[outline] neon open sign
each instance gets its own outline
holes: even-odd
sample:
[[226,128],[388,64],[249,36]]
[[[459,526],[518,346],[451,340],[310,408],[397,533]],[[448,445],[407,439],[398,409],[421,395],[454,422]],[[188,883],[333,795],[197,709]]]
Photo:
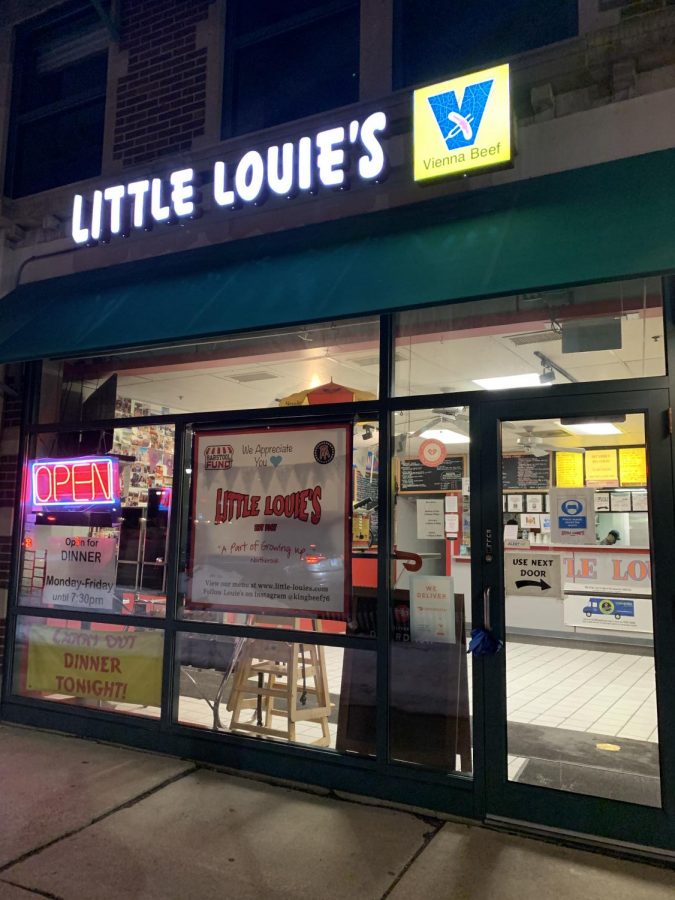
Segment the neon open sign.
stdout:
[[41,507],[80,508],[84,506],[116,506],[120,503],[118,465],[116,458],[104,457],[81,457],[73,459],[46,459],[31,461],[30,466],[31,499],[33,507]]

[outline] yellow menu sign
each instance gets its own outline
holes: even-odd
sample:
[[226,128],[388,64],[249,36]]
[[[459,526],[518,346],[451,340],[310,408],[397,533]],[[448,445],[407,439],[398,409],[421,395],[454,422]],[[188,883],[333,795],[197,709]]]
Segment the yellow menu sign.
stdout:
[[613,448],[607,449],[595,449],[586,451],[585,456],[586,485],[590,487],[619,487],[617,450]]
[[620,484],[624,487],[631,487],[646,486],[647,482],[646,453],[646,447],[633,447],[629,448],[619,448],[619,455]]
[[584,454],[582,453],[560,451],[555,454],[556,485],[559,487],[584,487]]

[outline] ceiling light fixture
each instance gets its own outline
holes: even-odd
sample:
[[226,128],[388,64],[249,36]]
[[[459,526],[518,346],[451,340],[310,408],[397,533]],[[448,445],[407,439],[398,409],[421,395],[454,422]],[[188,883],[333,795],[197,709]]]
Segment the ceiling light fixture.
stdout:
[[428,429],[421,433],[420,437],[424,439],[435,439],[440,441],[445,444],[451,444],[470,443],[469,437],[453,430],[441,428]]
[[480,379],[474,379],[472,382],[487,390],[500,390],[512,388],[541,386],[540,374],[536,372],[517,375],[495,377]]
[[586,423],[579,423],[574,425],[561,423],[561,427],[572,434],[579,435],[607,435],[622,434],[621,430],[611,423],[607,422],[590,422]]

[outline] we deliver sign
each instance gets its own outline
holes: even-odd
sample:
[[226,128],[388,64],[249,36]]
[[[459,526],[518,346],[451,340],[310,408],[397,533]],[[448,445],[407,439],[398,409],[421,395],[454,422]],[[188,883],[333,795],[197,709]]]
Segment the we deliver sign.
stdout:
[[561,556],[556,554],[530,554],[519,552],[506,552],[504,556],[505,580],[505,594],[521,596],[562,596],[561,565]]

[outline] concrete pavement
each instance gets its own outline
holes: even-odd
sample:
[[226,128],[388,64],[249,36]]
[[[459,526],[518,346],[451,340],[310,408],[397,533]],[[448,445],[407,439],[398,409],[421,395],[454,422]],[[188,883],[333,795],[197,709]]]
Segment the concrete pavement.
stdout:
[[66,900],[233,898],[239,900],[351,898],[379,900],[527,900],[551,896],[589,900],[661,900],[675,896],[675,872],[489,831],[480,827],[444,822],[400,811],[340,799],[321,791],[295,790],[201,768],[189,762],[27,729],[0,726],[0,900],[27,900],[38,897]]

